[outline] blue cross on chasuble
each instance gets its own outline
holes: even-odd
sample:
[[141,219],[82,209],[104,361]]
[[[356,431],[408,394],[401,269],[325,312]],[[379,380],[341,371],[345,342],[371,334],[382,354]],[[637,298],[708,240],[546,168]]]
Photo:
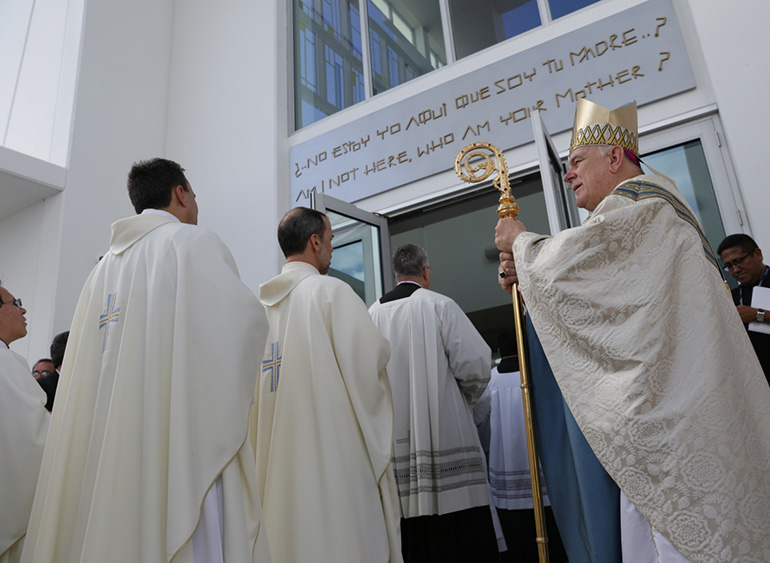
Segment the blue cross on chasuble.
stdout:
[[117,323],[119,319],[120,309],[115,306],[117,301],[117,293],[112,293],[107,295],[106,312],[100,315],[99,322],[99,330],[104,329],[102,352],[105,352],[107,340],[109,332],[110,323]]
[[275,342],[270,344],[270,352],[269,357],[262,361],[262,374],[269,372],[268,376],[270,377],[270,392],[273,392],[277,391],[280,375],[280,367],[282,359],[282,355],[280,353],[280,341]]

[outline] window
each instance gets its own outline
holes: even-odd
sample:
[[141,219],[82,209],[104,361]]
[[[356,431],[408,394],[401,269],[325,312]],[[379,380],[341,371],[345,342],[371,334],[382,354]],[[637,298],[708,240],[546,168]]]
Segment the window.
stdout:
[[379,35],[376,31],[372,30],[370,32],[370,42],[371,64],[372,74],[374,78],[380,81],[383,81],[382,64],[382,55],[380,45]]
[[301,85],[312,92],[317,92],[316,76],[315,69],[315,34],[303,26],[299,29],[300,41],[299,50],[298,54],[301,80]]
[[[371,49],[372,84],[373,94],[377,94],[417,76],[427,73],[445,63],[446,59],[439,0],[413,0],[407,3],[399,0],[368,0],[369,29]],[[387,73],[382,72],[383,67],[387,67]],[[383,56],[387,57],[384,61],[379,58]]]
[[388,51],[388,61],[390,84],[395,85],[399,84],[399,58],[397,54],[393,48],[389,46],[387,49]]
[[300,128],[365,99],[365,89],[361,79],[363,75],[361,22],[358,0],[294,0],[294,20],[295,126]]
[[687,202],[691,206],[703,228],[709,243],[714,251],[726,235],[713,184],[706,159],[703,144],[699,138],[686,143],[642,156],[644,163],[662,172],[674,180],[679,190]]
[[334,30],[334,32],[339,33],[341,26],[339,0],[323,0],[322,5],[322,14],[324,25]]
[[[299,129],[316,121],[366,99],[505,40],[517,36],[600,0],[294,0],[294,68],[295,128]],[[448,14],[451,29],[444,29],[441,13]]]
[[337,109],[341,109],[345,107],[344,98],[344,83],[343,68],[344,64],[343,57],[327,44],[325,47],[326,79],[327,102]]
[[572,13],[596,2],[600,0],[548,0],[550,10],[552,19],[556,19]]
[[357,68],[353,67],[351,70],[352,74],[353,98],[353,104],[363,101],[365,98],[365,87],[364,78],[362,72]]
[[505,0],[501,2],[490,0],[450,0],[449,5],[453,28],[454,43],[457,59],[462,58],[541,25],[541,20],[536,0]]

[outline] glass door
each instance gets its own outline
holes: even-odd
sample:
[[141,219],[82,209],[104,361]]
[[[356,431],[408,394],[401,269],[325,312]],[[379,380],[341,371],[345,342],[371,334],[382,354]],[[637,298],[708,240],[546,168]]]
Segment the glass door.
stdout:
[[311,193],[310,207],[327,214],[334,234],[333,245],[334,250],[329,275],[347,282],[369,307],[394,285],[391,263],[390,241],[387,218],[361,210],[356,206],[321,193]]
[[554,235],[562,230],[579,225],[580,219],[575,201],[574,192],[565,185],[563,178],[566,172],[564,165],[546,128],[538,112],[533,112],[531,121],[533,125],[534,138],[537,149],[540,168],[540,173],[551,235]]
[[[717,117],[713,116],[676,127],[652,133],[640,139],[640,144],[645,150],[641,160],[675,181],[680,192],[693,209],[704,230],[707,238],[714,252],[726,235],[738,233],[752,234],[750,227],[745,220],[746,213],[729,158],[721,141],[723,137]],[[734,284],[732,278],[727,279]]]

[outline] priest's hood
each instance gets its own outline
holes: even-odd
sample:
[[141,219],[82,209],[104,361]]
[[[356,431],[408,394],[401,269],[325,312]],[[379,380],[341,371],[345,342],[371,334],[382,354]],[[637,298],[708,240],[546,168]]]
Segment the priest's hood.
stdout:
[[110,252],[115,255],[120,255],[149,233],[161,226],[170,223],[180,223],[177,219],[165,215],[153,214],[142,214],[119,220],[112,224],[112,232],[110,244]]
[[284,264],[281,274],[260,286],[260,299],[264,306],[270,307],[277,304],[290,294],[297,284],[309,275],[320,275],[320,272],[313,266],[307,262],[295,261]]

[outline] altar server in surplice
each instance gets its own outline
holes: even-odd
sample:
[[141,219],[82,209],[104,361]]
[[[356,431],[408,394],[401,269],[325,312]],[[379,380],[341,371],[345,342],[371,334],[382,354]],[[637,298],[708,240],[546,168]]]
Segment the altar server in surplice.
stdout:
[[393,391],[395,416],[394,465],[401,506],[402,547],[405,561],[446,563],[472,561],[499,561],[498,547],[490,508],[490,496],[483,457],[471,409],[482,394],[490,378],[491,350],[468,318],[452,299],[430,290],[431,271],[425,250],[413,244],[406,244],[397,249],[393,257],[393,267],[398,285],[369,308],[372,319],[392,345],[391,359],[387,369]]

